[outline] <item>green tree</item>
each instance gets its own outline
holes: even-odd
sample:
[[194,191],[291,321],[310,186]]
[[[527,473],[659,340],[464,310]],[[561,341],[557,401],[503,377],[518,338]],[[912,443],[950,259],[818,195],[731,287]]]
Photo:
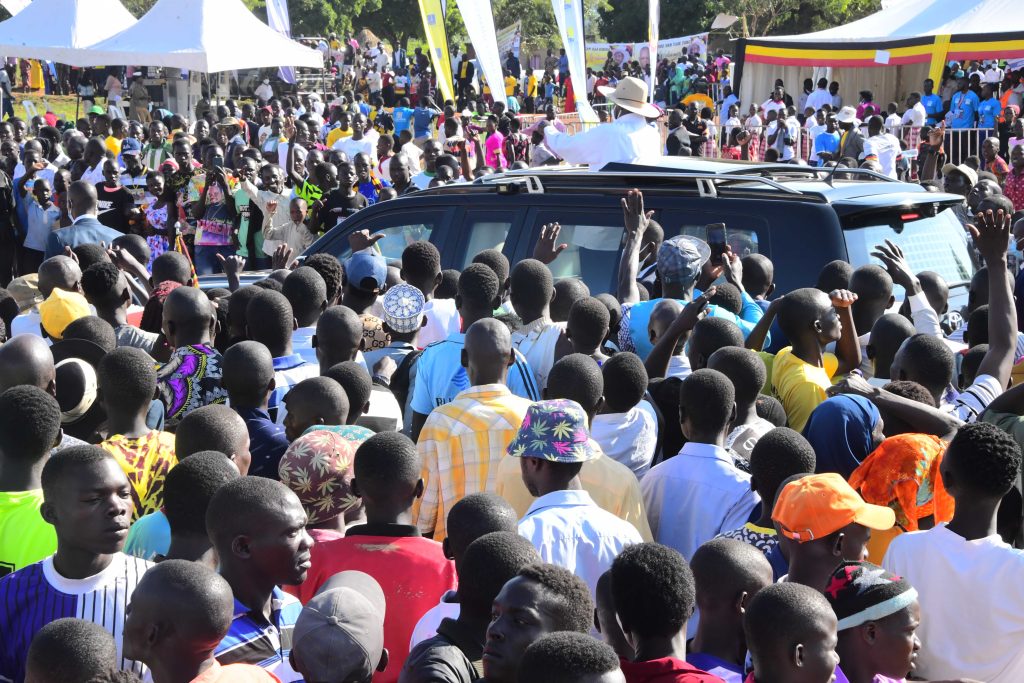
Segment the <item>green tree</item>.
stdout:
[[[600,31],[607,42],[632,42],[646,39],[648,34],[648,0],[610,0],[606,8],[598,10]],[[714,16],[709,7],[710,0],[693,0],[685,3],[677,1],[661,2],[659,29],[660,37],[667,38],[693,34],[706,30]]]
[[[378,1],[375,7],[367,7],[351,20],[353,30],[369,29],[392,45],[407,47],[411,38],[424,39],[422,23],[417,0],[387,0],[383,3]],[[454,6],[454,0],[449,1]]]

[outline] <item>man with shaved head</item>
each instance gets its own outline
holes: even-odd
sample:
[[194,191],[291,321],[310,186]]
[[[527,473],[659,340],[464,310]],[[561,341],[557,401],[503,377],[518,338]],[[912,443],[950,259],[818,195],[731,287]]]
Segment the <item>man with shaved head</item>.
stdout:
[[80,180],[71,184],[68,190],[68,211],[73,221],[71,226],[52,232],[49,236],[44,256],[48,258],[63,254],[65,247],[74,247],[86,243],[98,244],[103,242],[109,245],[123,233],[101,224],[97,219],[98,203],[95,185]]
[[363,338],[363,323],[357,314],[350,308],[340,305],[327,308],[317,321],[316,332],[312,338],[312,345],[315,350],[320,367],[320,372],[323,373],[338,363],[355,360],[361,347]]
[[170,359],[158,372],[158,397],[164,405],[167,425],[170,430],[190,411],[205,405],[225,403],[227,394],[221,385],[221,354],[212,346],[217,330],[217,318],[213,305],[204,293],[193,287],[179,287],[170,293],[164,303],[162,329],[167,342],[173,349]]
[[466,331],[461,363],[468,373],[470,387],[457,395],[454,400],[435,409],[429,414],[419,436],[417,447],[423,463],[422,476],[425,487],[423,496],[414,505],[414,518],[422,534],[442,542],[446,536],[445,517],[452,506],[468,494],[495,490],[498,464],[518,431],[531,401],[514,395],[505,383],[508,370],[515,362],[509,329],[494,318],[484,318],[473,323]]
[[[38,269],[38,289],[43,299],[49,298],[54,289],[61,289],[65,291],[82,293],[81,284],[82,272],[77,261],[63,255],[45,259]],[[15,317],[9,330],[8,338],[26,334],[41,336],[41,320],[37,306],[32,309]]]

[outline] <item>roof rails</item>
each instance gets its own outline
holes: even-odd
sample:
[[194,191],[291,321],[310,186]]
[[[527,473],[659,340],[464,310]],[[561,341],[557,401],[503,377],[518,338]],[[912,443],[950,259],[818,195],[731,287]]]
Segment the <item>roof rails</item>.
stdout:
[[784,185],[770,178],[754,174],[745,174],[697,172],[674,172],[670,175],[656,176],[649,171],[619,171],[597,174],[578,166],[577,173],[568,174],[563,171],[549,172],[539,172],[535,169],[525,169],[487,176],[476,181],[482,184],[497,185],[499,193],[513,194],[524,190],[529,193],[543,193],[545,185],[556,186],[560,189],[593,189],[593,185],[607,185],[610,178],[651,182],[656,180],[661,187],[678,187],[679,180],[692,180],[701,196],[717,196],[721,191],[736,188],[742,185],[758,185],[761,192],[767,189],[790,196],[808,196],[804,192]]
[[879,180],[889,182],[901,182],[896,179],[873,170],[864,168],[815,167],[790,164],[773,164],[769,165],[741,168],[733,170],[723,171],[721,175],[765,175],[778,176],[783,175],[788,177],[799,176],[819,178],[826,180],[835,174],[841,173],[847,175],[859,175],[874,180]]

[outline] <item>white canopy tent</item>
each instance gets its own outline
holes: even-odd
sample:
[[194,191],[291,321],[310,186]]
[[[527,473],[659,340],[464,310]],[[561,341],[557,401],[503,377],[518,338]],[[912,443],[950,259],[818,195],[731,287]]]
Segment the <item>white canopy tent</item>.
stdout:
[[742,41],[739,49],[742,73],[739,94],[744,103],[759,103],[765,100],[775,78],[783,78],[791,95],[799,93],[802,78],[812,77],[814,67],[830,67],[832,79],[840,83],[844,103],[856,103],[859,90],[872,90],[882,107],[890,100],[903,98],[908,92],[920,89],[923,80],[930,75],[937,82],[947,61],[967,59],[1008,59],[1024,56],[1024,4],[1017,0],[918,0],[897,3],[857,21],[825,30],[801,35],[750,38]]
[[318,50],[305,47],[273,30],[253,15],[240,0],[158,0],[154,7],[131,27],[76,53],[73,64],[84,66],[116,64],[177,68],[197,72],[212,73],[241,69],[286,66],[322,68],[323,56]]
[[0,53],[5,56],[48,60],[78,66],[83,65],[79,60],[82,55],[80,50],[127,29],[137,22],[135,17],[125,9],[118,0],[35,0],[11,18],[0,23]]

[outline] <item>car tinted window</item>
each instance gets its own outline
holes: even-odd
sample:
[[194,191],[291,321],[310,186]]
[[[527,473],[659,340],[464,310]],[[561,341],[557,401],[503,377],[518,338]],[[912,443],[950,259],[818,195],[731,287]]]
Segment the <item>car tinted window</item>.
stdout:
[[569,245],[549,266],[555,279],[574,277],[582,278],[594,292],[603,292],[608,290],[612,275],[616,272],[620,256],[620,248],[624,230],[619,216],[614,217],[615,225],[606,225],[587,223],[570,223],[562,222],[559,242]]
[[[900,246],[914,272],[933,271],[941,275],[950,286],[970,280],[974,271],[967,247],[966,234],[950,209],[935,216],[902,223],[894,213],[892,223],[880,220],[878,224],[844,230],[850,262],[854,264],[882,263],[870,255],[876,245],[881,244],[887,239]],[[896,231],[902,224],[902,230]]]
[[[385,237],[376,243],[382,254],[387,260],[400,260],[405,247],[412,242],[420,240],[430,240],[432,233],[436,227],[436,214],[429,214],[425,217],[410,213],[404,213],[394,216],[383,216],[387,220],[383,222],[374,221],[371,225],[363,225],[355,226],[361,229],[367,229],[373,234],[383,233]],[[333,241],[332,246],[341,247],[338,251],[329,248],[330,252],[343,261],[352,254],[346,238]]]
[[[727,222],[727,240],[733,252],[742,258],[753,253],[761,253],[759,236],[756,230],[737,227]],[[707,241],[707,232],[705,223],[697,225],[683,225],[678,232]]]
[[492,217],[475,217],[469,216],[461,228],[467,238],[466,247],[461,259],[461,263],[456,266],[460,270],[471,263],[474,256],[483,250],[490,249],[504,250],[506,240],[512,225],[511,221]]

